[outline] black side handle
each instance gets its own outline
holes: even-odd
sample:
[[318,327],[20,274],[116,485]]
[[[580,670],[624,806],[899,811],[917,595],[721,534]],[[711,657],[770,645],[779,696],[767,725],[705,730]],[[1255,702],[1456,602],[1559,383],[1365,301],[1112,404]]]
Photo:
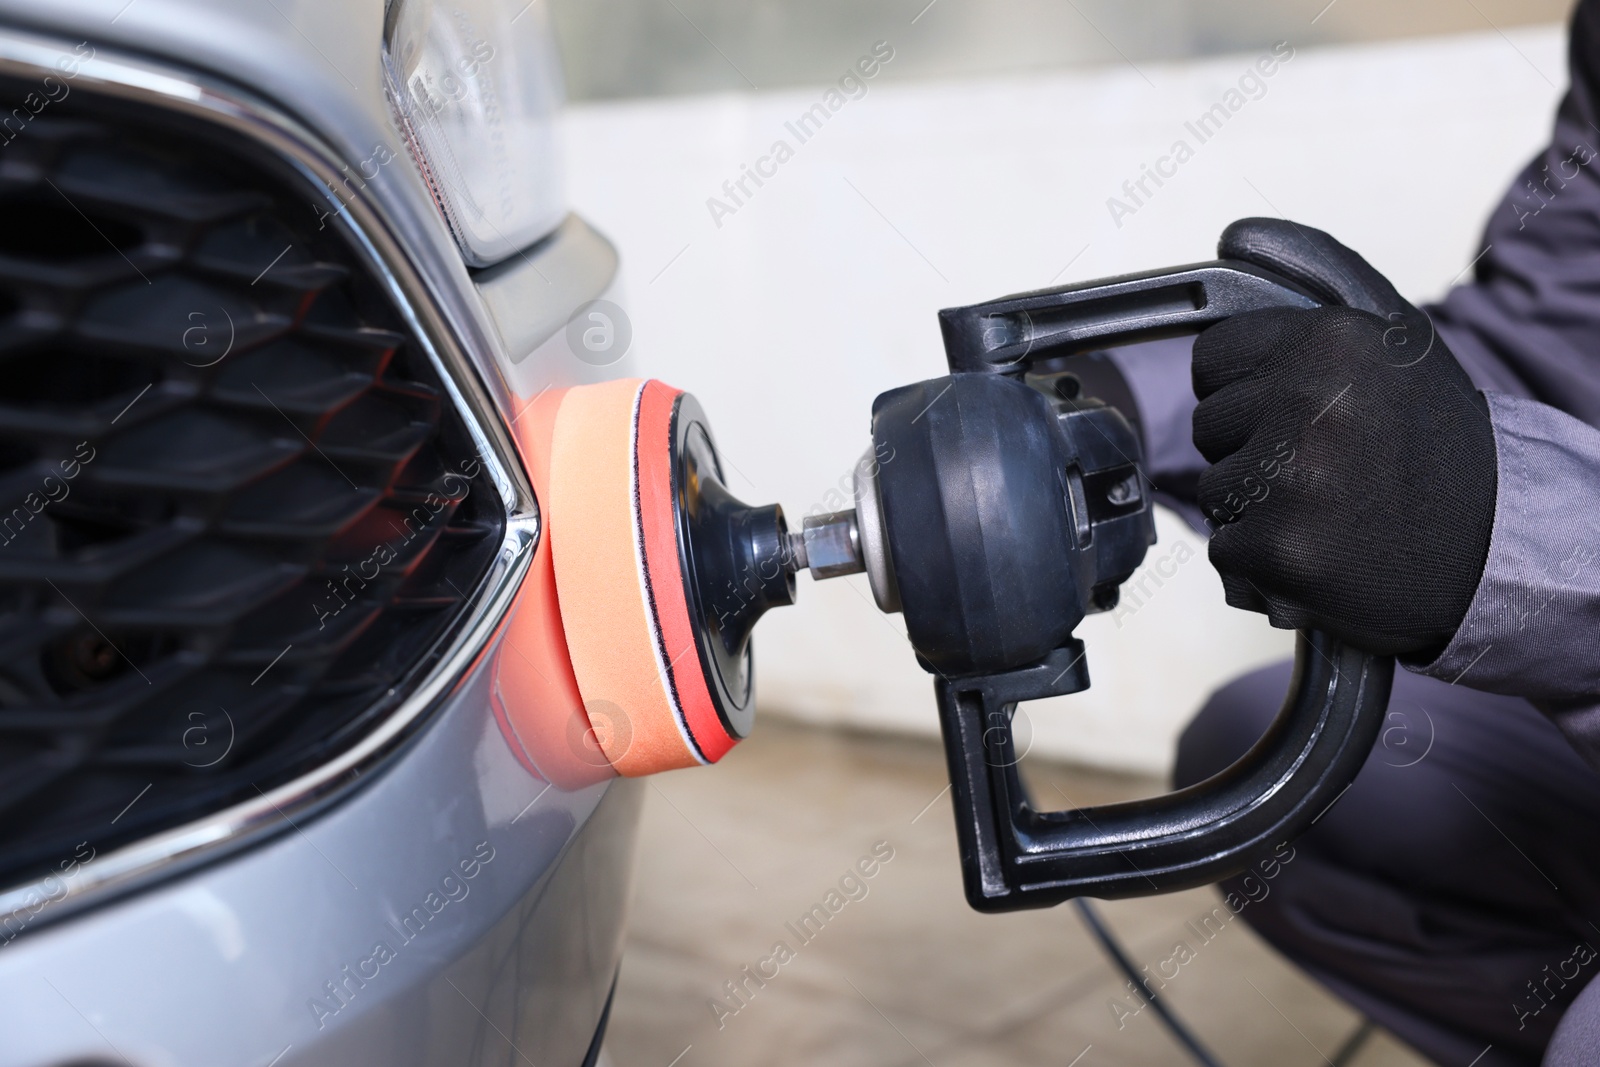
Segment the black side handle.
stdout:
[[[1347,789],[1378,738],[1392,685],[1393,660],[1360,651],[1318,631],[1299,634],[1293,679],[1282,709],[1264,737],[1232,767],[1183,791],[1124,804],[1060,811],[1034,809],[1017,771],[1011,729],[1016,703],[1078,691],[1088,686],[1081,642],[1073,640],[1037,664],[1014,671],[969,678],[940,678],[935,684],[955,803],[965,888],[970,905],[983,912],[1049,906],[1079,895],[1114,898],[1174,891],[1220,880],[1244,869],[1257,854],[1308,829]],[[1298,286],[1250,264],[1227,260],[1020,295],[940,314],[951,371],[1023,374],[1037,360],[1203,329],[1233,314],[1270,307],[1313,308],[1321,303]]]
[[939,317],[950,372],[1023,373],[1030,364],[1041,359],[1199,331],[1237,313],[1274,307],[1315,308],[1320,302],[1296,284],[1243,261],[1223,260],[1020,294],[980,305],[940,310]]
[[1294,675],[1282,709],[1266,734],[1238,762],[1212,778],[1181,791],[1127,803],[1063,811],[1036,811],[1018,775],[1010,726],[1016,703],[1075,691],[1088,685],[1080,646],[1061,650],[1043,664],[1006,676],[935,681],[957,817],[957,830],[967,900],[977,910],[991,912],[1050,906],[1079,895],[1107,899],[1175,891],[1217,881],[1243,870],[1256,855],[1305,831],[1339,798],[1362,766],[1381,729],[1393,675],[1393,659],[1372,656],[1315,632],[1298,637]]

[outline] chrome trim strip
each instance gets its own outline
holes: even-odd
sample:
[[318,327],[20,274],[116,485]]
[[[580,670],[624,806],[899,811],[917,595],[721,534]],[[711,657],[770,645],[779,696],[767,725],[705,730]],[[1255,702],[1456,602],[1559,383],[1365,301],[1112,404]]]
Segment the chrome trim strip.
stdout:
[[508,537],[491,571],[487,596],[476,605],[468,627],[458,632],[446,657],[407,700],[352,749],[296,780],[223,811],[124,846],[80,866],[76,874],[13,887],[0,894],[0,931],[9,918],[25,919],[23,935],[79,910],[160,879],[177,875],[224,854],[291,828],[300,829],[300,822],[339,797],[397,749],[419,723],[456,684],[497,630],[521,585],[537,545],[536,521],[521,518],[508,523]]
[[[83,865],[73,875],[9,887],[0,892],[0,932],[8,920],[28,912],[25,932],[160,878],[167,878],[291,827],[342,795],[393,753],[452,690],[498,630],[531,563],[541,529],[533,491],[493,399],[395,234],[381,205],[362,195],[346,202],[333,194],[343,173],[336,153],[311,131],[271,105],[204,76],[164,68],[105,49],[81,64],[73,89],[113,95],[226,126],[287,162],[318,191],[331,219],[353,240],[424,348],[466,424],[507,510],[506,538],[474,601],[434,668],[398,707],[354,747],[310,772],[252,800],[118,848]],[[0,26],[0,74],[42,79],[73,46]]]

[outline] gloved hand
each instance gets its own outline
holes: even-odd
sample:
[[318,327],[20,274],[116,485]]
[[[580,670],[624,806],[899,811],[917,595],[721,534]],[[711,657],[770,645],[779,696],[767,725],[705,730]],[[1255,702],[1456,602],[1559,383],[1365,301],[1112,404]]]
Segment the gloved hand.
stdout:
[[1487,556],[1496,503],[1496,453],[1486,402],[1425,317],[1363,259],[1322,232],[1281,220],[1245,219],[1230,225],[1221,238],[1218,254],[1271,269],[1331,305],[1315,310],[1269,310],[1235,316],[1201,333],[1193,348],[1194,443],[1211,466],[1199,479],[1198,501],[1215,528],[1209,551],[1232,606],[1266,613],[1274,627],[1321,629],[1373,653],[1432,658],[1452,637],[1473,598]]

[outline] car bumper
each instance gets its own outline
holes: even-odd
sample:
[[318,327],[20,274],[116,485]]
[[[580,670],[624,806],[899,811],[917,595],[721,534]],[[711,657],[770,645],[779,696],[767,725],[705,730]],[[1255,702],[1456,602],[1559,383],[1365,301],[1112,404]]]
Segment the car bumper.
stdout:
[[0,1065],[20,1067],[115,1058],[132,1064],[255,1065],[421,1065],[519,1061],[580,1065],[591,1048],[619,962],[640,788],[621,778],[568,793],[531,777],[509,750],[489,708],[489,657],[484,657],[449,702],[397,758],[334,808],[298,826],[287,820],[270,842],[128,898],[25,933],[0,950]]

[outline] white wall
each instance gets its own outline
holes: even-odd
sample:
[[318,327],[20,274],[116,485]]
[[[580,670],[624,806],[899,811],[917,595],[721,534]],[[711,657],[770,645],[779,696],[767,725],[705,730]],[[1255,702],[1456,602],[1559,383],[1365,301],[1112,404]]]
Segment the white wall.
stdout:
[[[1482,221],[1509,179],[1544,139],[1564,76],[1562,33],[1554,28],[1298,52],[1204,145],[1183,127],[1231,89],[1256,56],[945,84],[870,87],[803,145],[783,125],[822,98],[822,90],[582,105],[572,108],[568,132],[572,203],[622,249],[639,368],[696,393],[711,416],[737,492],[750,502],[780,501],[793,518],[820,503],[866,445],[870,402],[881,390],[943,373],[935,309],[1057,283],[1210,258],[1221,227],[1241,215],[1282,215],[1332,231],[1418,299],[1439,294],[1479,252]],[[1085,624],[1093,689],[1032,711],[1036,751],[1115,767],[1164,771],[1178,730],[1212,687],[1240,670],[1286,655],[1291,641],[1255,616],[1227,609],[1201,543],[1165,514],[1149,561],[1164,560],[1169,579],[1144,578],[1143,606]],[[915,665],[898,618],[878,614],[860,577],[819,584],[801,578],[800,606],[775,613],[760,625],[757,653],[763,713],[936,733],[929,679]],[[781,137],[797,152],[733,214],[714,222],[706,202]],[[1196,153],[1132,215],[1114,223],[1106,202],[1182,137]]]

